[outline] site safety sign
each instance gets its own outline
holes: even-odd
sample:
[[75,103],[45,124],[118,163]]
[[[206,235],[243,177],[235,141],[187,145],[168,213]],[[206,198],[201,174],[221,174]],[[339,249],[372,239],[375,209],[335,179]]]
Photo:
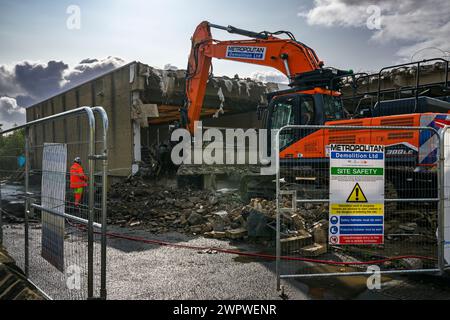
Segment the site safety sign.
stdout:
[[384,243],[384,207],[385,161],[384,145],[349,145],[331,144],[330,149],[330,182],[329,231],[329,243],[333,245],[378,244]]

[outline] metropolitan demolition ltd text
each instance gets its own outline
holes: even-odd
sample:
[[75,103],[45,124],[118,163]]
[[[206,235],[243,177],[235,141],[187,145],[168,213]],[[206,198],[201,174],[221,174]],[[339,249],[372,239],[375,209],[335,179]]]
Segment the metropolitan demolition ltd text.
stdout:
[[330,146],[331,150],[331,151],[352,152],[384,152],[384,146],[378,145],[341,145],[335,144]]
[[375,160],[384,158],[384,146],[376,145],[336,145],[330,145],[331,158],[336,159],[363,159],[368,160],[372,159]]

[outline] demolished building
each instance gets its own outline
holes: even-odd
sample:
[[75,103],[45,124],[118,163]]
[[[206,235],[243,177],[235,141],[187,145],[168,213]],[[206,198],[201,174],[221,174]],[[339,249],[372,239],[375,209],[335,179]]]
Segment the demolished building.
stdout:
[[[103,106],[108,114],[109,122],[109,174],[113,181],[137,172],[142,164],[148,160],[149,149],[169,139],[170,130],[169,126],[179,120],[179,108],[184,104],[185,82],[185,70],[170,69],[160,70],[139,62],[132,62],[38,103],[27,108],[26,113],[27,122],[83,106]],[[263,124],[257,115],[258,106],[266,104],[266,93],[286,88],[286,84],[264,83],[250,79],[243,79],[236,76],[232,78],[226,77],[211,77],[208,82],[201,117],[204,126],[236,128],[261,128]],[[437,83],[428,96],[443,96],[449,94],[443,91],[442,83],[450,80],[445,78],[445,63],[437,63],[421,66],[420,79],[416,79],[416,67],[405,67],[386,70],[380,74],[358,75],[355,79],[351,76],[343,80],[342,93],[346,109],[352,114],[361,102],[370,101],[371,107],[376,103],[379,81],[385,99],[399,91],[406,96],[412,92],[415,85]],[[81,131],[87,129],[69,119],[64,125],[56,123],[38,125],[32,136],[32,143],[37,146],[45,142],[60,142],[75,141],[77,137],[82,137]],[[396,89],[392,94],[389,89]],[[96,132],[100,135],[100,127]]]
[[[408,63],[404,65],[383,68],[378,73],[368,73],[364,72],[358,73],[353,76],[342,78],[342,86],[341,91],[343,95],[343,100],[345,108],[350,112],[354,112],[356,108],[361,109],[361,106],[369,106],[373,108],[377,102],[378,94],[380,90],[380,100],[387,100],[411,97],[425,95],[429,97],[447,97],[446,100],[450,101],[449,97],[448,85],[449,81],[448,64],[442,59],[432,59],[426,63],[421,62],[415,63]],[[417,86],[418,91],[414,90]]]
[[[113,182],[118,178],[125,177],[139,170],[139,166],[146,157],[145,153],[151,146],[167,140],[169,136],[169,125],[179,120],[179,109],[183,104],[185,85],[185,70],[164,70],[156,69],[139,62],[132,62],[38,103],[27,108],[26,113],[27,122],[83,106],[101,106],[105,108],[109,119],[108,145],[109,155],[109,172]],[[261,126],[255,112],[259,104],[264,103],[270,86],[250,79],[242,79],[236,76],[234,78],[222,77],[212,77],[208,82],[201,118],[205,126],[237,127],[246,128]],[[59,142],[76,141],[76,137],[82,137],[84,128],[72,119],[67,119],[64,124],[52,123],[37,126],[32,137],[32,144],[37,146],[45,142]],[[100,127],[95,131],[100,135]]]

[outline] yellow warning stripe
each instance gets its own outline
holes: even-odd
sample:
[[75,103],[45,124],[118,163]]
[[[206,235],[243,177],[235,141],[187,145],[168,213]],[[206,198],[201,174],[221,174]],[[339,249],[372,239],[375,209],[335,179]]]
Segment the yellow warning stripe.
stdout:
[[384,204],[362,203],[347,203],[345,204],[330,204],[330,214],[335,215],[384,215]]

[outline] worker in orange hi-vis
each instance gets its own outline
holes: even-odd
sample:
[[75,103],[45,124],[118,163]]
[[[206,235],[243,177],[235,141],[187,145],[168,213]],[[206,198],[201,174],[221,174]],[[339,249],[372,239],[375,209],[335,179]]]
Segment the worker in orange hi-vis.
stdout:
[[79,205],[81,201],[83,193],[83,188],[87,186],[88,177],[85,175],[83,169],[81,165],[81,161],[80,157],[76,157],[74,160],[73,164],[70,169],[70,188],[73,189],[75,201],[75,207],[79,207]]

